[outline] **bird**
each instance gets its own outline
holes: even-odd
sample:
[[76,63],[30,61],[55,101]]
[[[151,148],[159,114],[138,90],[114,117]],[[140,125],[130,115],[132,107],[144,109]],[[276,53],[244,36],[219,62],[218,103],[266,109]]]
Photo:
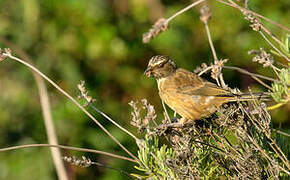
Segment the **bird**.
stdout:
[[204,79],[194,73],[182,68],[178,68],[174,61],[170,57],[161,55],[156,55],[151,58],[145,71],[144,70],[144,75],[155,78],[157,81],[160,99],[165,102],[169,107],[181,116],[181,119],[177,123],[183,125],[187,123],[193,122],[202,118],[208,117],[214,113],[217,109],[219,107],[228,102],[245,101],[264,98],[269,96],[262,93],[244,94],[235,94]]

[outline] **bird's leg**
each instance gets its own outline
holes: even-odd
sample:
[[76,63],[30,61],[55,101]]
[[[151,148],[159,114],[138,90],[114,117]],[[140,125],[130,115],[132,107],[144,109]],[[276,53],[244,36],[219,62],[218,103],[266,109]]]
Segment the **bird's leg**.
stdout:
[[179,121],[178,123],[185,125],[190,121],[189,119],[185,118],[182,117]]
[[[160,129],[175,128],[181,128],[187,125],[188,125],[188,119],[182,118],[177,122],[172,121],[174,122],[172,123],[159,125],[157,128]],[[176,119],[175,117],[174,121]]]
[[183,126],[184,125],[178,122],[175,123],[163,124],[162,124],[157,127],[157,129],[161,129],[174,128],[182,128]]
[[178,112],[174,111],[174,117],[176,117],[177,113]]

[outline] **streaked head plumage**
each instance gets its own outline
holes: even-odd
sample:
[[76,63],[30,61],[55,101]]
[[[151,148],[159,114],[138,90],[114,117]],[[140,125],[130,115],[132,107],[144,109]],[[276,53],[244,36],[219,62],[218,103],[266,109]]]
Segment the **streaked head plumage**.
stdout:
[[171,58],[167,56],[157,55],[151,58],[148,64],[147,68],[144,73],[145,75],[149,77],[152,76],[158,79],[168,75],[176,70],[177,66],[176,65]]

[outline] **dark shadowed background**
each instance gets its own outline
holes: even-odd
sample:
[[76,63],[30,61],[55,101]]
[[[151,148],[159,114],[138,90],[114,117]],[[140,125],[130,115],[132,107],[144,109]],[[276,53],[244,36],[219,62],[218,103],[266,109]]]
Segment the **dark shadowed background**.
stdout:
[[[184,0],[179,1],[171,0],[62,0],[39,1],[35,0],[0,0],[0,38],[5,38],[20,47],[28,54],[39,69],[51,78],[74,97],[79,95],[77,84],[84,79],[91,94],[96,100],[95,104],[112,118],[132,132],[137,132],[130,124],[131,115],[128,103],[132,100],[148,99],[150,103],[154,104],[159,114],[158,118],[162,119],[162,108],[155,81],[142,75],[151,56],[159,54],[171,56],[179,66],[192,71],[202,63],[209,63],[213,61],[204,26],[199,19],[198,9],[194,8],[171,21],[169,30],[161,34],[148,44],[142,44],[142,34],[147,31],[158,18],[170,16],[190,3]],[[0,147],[6,147],[16,145],[34,143],[48,143],[42,118],[37,88],[31,73],[27,68],[13,61],[7,60],[0,63]],[[212,36],[219,58],[229,58],[227,65],[237,66],[259,74],[275,77],[271,70],[251,61],[252,56],[248,55],[247,51],[264,47],[268,52],[270,48],[258,33],[250,29],[247,22],[238,10],[226,6],[212,0],[209,4],[213,14],[209,24]],[[48,85],[55,125],[60,144],[96,149],[126,155],[100,128],[73,104],[52,87]],[[0,153],[0,179],[37,179],[48,180],[57,178],[48,148],[31,148],[27,149]],[[289,27],[290,10],[290,0],[257,0],[249,2],[249,6],[255,11],[271,19]],[[74,179],[126,179],[127,177],[117,172],[99,167],[80,168],[66,164],[70,175]],[[225,81],[231,87],[237,87],[244,91],[251,87],[252,91],[266,91],[250,77],[231,70],[224,70]],[[125,170],[129,172],[134,172],[133,164],[119,160],[93,154],[72,152],[64,150],[63,154],[80,156],[85,155],[95,161]],[[127,147],[135,153],[136,147],[134,140],[129,137],[98,114],[94,113],[96,118],[102,122],[110,132],[114,135]],[[272,111],[274,126],[281,127],[289,134],[289,106],[285,105],[278,110]],[[270,24],[265,23],[279,38],[285,36],[285,32]],[[5,47],[0,40],[1,49]]]

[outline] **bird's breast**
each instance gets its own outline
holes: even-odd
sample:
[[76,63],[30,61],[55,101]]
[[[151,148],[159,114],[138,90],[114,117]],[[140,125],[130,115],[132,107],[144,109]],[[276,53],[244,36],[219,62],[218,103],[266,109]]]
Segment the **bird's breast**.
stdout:
[[165,78],[157,80],[158,85],[159,93],[160,98],[172,109],[184,117],[192,117],[191,114],[191,112],[188,112],[188,107],[185,106],[186,102],[184,101],[188,101],[188,99],[184,99],[184,97],[182,94],[176,93],[176,88],[172,81],[171,80],[167,78]]
[[178,87],[176,83],[168,78],[163,78],[165,79],[161,79],[157,80],[158,84],[159,93],[160,97],[169,107],[175,111],[184,118],[192,120],[199,119],[202,117],[205,117],[213,113],[216,109],[216,107],[217,107],[224,103],[221,100],[217,101],[216,97],[212,96],[207,96],[196,94],[192,94],[182,93],[178,91]]

